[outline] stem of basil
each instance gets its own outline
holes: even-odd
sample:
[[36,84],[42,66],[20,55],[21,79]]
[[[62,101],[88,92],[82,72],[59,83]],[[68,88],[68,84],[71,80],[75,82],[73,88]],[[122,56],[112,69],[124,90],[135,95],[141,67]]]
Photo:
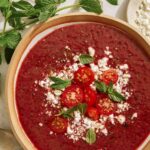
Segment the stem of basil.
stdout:
[[66,9],[73,8],[80,7],[80,4],[78,2],[77,4],[66,6],[59,9],[58,8],[56,12],[58,12]]

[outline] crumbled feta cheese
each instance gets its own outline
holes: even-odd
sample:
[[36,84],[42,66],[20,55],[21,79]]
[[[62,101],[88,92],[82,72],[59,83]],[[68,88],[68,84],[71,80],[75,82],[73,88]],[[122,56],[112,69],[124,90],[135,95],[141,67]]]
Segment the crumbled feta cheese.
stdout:
[[51,82],[49,78],[45,78],[44,80],[40,81],[39,80],[39,85],[44,88],[50,88],[48,87],[54,83],[52,80]]
[[74,62],[80,61],[79,60],[79,55],[75,55],[73,58]]
[[105,128],[100,131],[106,136],[108,135],[108,130]]
[[148,38],[150,41],[150,33],[149,35],[150,31],[150,26],[149,28],[150,20],[150,1],[148,0],[144,0],[142,1],[140,6],[136,12],[136,19],[134,20],[136,24],[138,29],[140,30],[142,34]]
[[125,123],[126,119],[124,115],[120,115],[116,117],[116,118],[120,124],[121,124]]
[[54,95],[53,93],[49,92],[45,94],[46,96],[46,100],[50,102],[50,103],[55,105],[58,104],[58,100]]
[[43,125],[43,123],[39,123],[39,126],[42,127]]
[[131,119],[132,121],[135,117],[136,119],[138,115],[136,114],[138,113],[133,113],[132,117],[131,115]]
[[129,68],[128,65],[129,64],[124,64],[122,65],[121,65],[118,67],[122,70],[127,70]]
[[119,113],[129,110],[130,106],[127,102],[123,103],[118,103],[117,106],[118,110],[116,111]]
[[89,47],[88,50],[89,51],[89,55],[93,57],[95,54],[95,49],[91,47]]
[[57,96],[60,96],[62,93],[62,91],[60,90],[54,90],[54,94]]
[[98,65],[100,70],[103,71],[108,70],[109,69],[108,64],[108,60],[110,59],[106,57],[102,57],[104,58],[98,60]]
[[98,66],[93,63],[91,63],[90,66],[92,71],[94,72],[98,72],[99,70]]
[[112,115],[109,115],[109,119],[112,124],[115,125],[115,122],[114,118],[115,120],[114,114],[110,114]]

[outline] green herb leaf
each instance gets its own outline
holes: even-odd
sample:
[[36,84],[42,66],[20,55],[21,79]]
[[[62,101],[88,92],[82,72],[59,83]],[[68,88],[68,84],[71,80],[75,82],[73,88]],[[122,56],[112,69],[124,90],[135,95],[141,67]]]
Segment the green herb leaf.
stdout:
[[21,39],[21,35],[18,31],[12,30],[14,31],[6,32],[6,33],[1,35],[0,38],[0,46],[4,47],[4,46],[12,49],[16,48],[16,47]]
[[10,63],[12,56],[14,52],[14,49],[6,48],[5,49],[5,59],[8,64]]
[[79,110],[82,115],[85,114],[87,108],[87,104],[82,103],[78,104],[78,105],[71,108],[66,111],[63,110],[58,114],[61,115],[66,118],[73,118],[73,112],[77,110]]
[[94,58],[87,54],[83,54],[79,56],[79,59],[80,63],[85,64],[89,64],[93,62],[94,60]]
[[7,8],[9,5],[9,0],[0,0],[0,8]]
[[126,99],[125,98],[124,96],[123,96],[115,90],[113,88],[113,83],[111,83],[107,86],[104,82],[95,81],[95,83],[97,90],[103,93],[104,93],[108,94],[109,98],[114,101],[116,102],[120,102]]
[[85,114],[87,108],[87,104],[82,103],[78,105],[77,108],[80,112],[81,114]]
[[96,134],[94,130],[94,129],[91,128],[87,131],[86,136],[86,142],[91,145],[92,144],[96,142]]
[[107,85],[103,82],[95,81],[95,84],[98,91],[105,93],[107,92]]
[[23,10],[29,10],[33,8],[33,7],[29,2],[22,0],[21,0],[17,2],[13,2],[12,5],[16,8]]
[[116,102],[120,102],[125,100],[125,97],[121,95],[121,94],[114,90],[112,93],[108,93],[109,98],[114,101]]
[[99,14],[103,12],[102,9],[101,5],[99,0],[80,0],[79,2],[82,8],[89,12],[93,12]]
[[40,12],[39,18],[38,18],[40,22],[46,21],[49,17],[49,11],[44,11],[46,12]]
[[107,0],[110,4],[114,5],[118,5],[118,0]]
[[70,85],[71,85],[71,80],[63,80],[59,78],[55,77],[50,77],[50,79],[55,83],[51,85],[51,88],[57,89],[61,90],[59,89],[63,89]]

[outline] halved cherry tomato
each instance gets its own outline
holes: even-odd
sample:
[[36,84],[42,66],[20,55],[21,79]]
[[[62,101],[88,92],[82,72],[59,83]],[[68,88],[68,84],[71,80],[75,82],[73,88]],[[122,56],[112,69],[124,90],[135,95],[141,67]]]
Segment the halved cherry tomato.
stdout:
[[86,85],[90,85],[94,80],[94,74],[92,70],[90,68],[86,67],[82,67],[78,69],[74,74],[74,80],[78,83],[80,83]]
[[98,108],[93,107],[89,107],[87,110],[87,113],[90,118],[94,120],[98,120],[99,118],[99,113],[97,109]]
[[88,105],[89,106],[93,106],[96,102],[96,96],[97,98],[96,93],[96,91],[92,90],[88,85],[86,88],[85,86],[84,93],[84,100]]
[[53,119],[50,124],[50,129],[55,132],[58,133],[62,133],[66,132],[68,124],[68,121],[66,119],[59,117],[57,117]]
[[99,100],[98,98],[97,105],[96,106],[100,114],[107,115],[111,114],[111,113],[115,112],[115,108],[116,110],[115,105],[109,98],[100,98]]
[[83,101],[83,94],[84,96],[83,91],[80,86],[76,85],[72,85],[68,87],[67,87],[63,93],[62,93],[61,97],[61,101],[62,105],[69,107],[71,107],[75,106]]
[[105,71],[104,71],[100,77],[100,80],[104,82],[104,83],[108,85],[108,84],[112,82],[114,85],[116,83],[118,79],[118,75],[116,70],[114,69],[110,69]]

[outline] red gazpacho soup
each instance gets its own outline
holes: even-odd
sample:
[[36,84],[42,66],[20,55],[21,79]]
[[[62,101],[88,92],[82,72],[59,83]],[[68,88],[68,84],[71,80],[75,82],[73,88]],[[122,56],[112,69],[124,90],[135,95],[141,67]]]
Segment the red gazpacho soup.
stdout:
[[98,23],[78,23],[80,24],[69,25],[55,30],[39,41],[35,45],[30,51],[22,63],[17,77],[16,88],[16,101],[19,119],[23,129],[28,137],[38,150],[125,150],[136,150],[148,136],[150,132],[150,82],[149,78],[150,72],[150,65],[149,56],[145,54],[143,49],[127,34],[119,29],[109,25]]

